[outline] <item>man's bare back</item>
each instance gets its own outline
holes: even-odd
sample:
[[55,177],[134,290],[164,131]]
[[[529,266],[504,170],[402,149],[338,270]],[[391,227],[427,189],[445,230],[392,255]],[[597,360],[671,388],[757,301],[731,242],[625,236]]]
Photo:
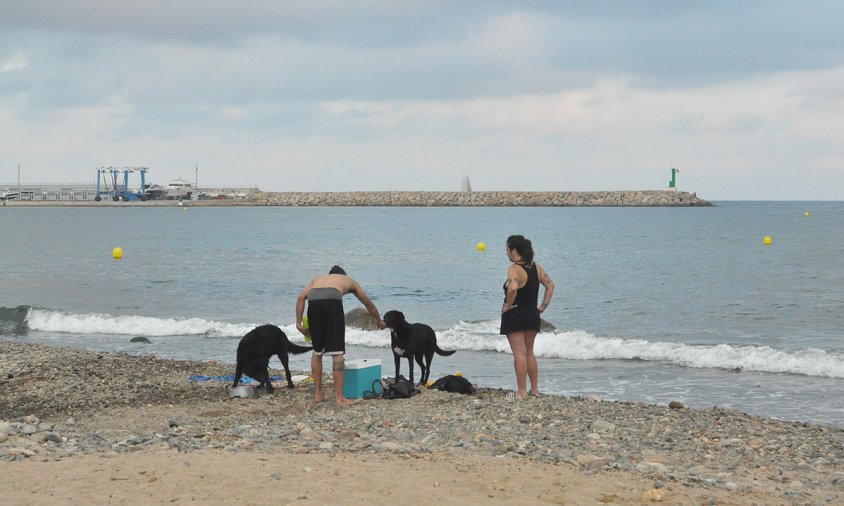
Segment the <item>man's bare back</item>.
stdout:
[[314,288],[334,288],[344,295],[347,293],[357,293],[360,286],[356,281],[347,275],[337,274],[327,274],[318,276],[311,281],[308,286],[305,287],[305,291],[308,292]]

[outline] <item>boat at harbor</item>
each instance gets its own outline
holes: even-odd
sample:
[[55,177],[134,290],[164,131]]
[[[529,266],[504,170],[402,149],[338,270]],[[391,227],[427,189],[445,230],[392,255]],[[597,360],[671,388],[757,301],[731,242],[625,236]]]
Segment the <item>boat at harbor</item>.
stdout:
[[189,200],[194,191],[194,189],[189,181],[178,178],[170,181],[164,188],[163,198],[170,200]]

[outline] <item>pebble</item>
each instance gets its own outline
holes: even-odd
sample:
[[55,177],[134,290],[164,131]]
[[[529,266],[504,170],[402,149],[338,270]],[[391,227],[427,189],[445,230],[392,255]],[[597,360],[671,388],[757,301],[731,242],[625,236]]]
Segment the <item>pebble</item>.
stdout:
[[630,402],[607,402],[594,397],[565,397],[549,395],[516,400],[507,398],[506,391],[480,388],[473,397],[428,389],[409,399],[360,401],[342,409],[329,402],[315,404],[306,387],[277,389],[275,394],[229,401],[226,384],[188,381],[189,374],[224,375],[234,372],[231,364],[170,360],[0,341],[0,459],[10,461],[64,459],[86,454],[109,452],[126,453],[172,448],[185,453],[215,449],[234,452],[285,450],[294,453],[392,453],[423,458],[435,453],[466,453],[483,456],[498,456],[564,465],[578,465],[590,472],[599,469],[619,469],[659,478],[643,496],[646,501],[669,500],[670,483],[699,485],[735,492],[778,489],[785,499],[817,504],[841,499],[844,494],[844,429],[760,418],[720,407],[676,410],[668,407]]

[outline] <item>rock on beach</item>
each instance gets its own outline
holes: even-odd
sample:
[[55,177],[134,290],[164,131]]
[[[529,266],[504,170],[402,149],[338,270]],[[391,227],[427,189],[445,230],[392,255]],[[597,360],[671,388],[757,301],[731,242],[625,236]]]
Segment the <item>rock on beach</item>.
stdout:
[[[187,381],[190,374],[214,376],[233,373],[233,365],[96,352],[0,340],[0,471],[25,461],[56,462],[92,455],[157,455],[162,449],[199,457],[207,452],[331,456],[378,456],[396,465],[392,458],[461,463],[482,457],[489,466],[515,461],[581,476],[605,474],[605,481],[631,480],[624,490],[596,491],[587,501],[600,502],[601,494],[640,501],[650,489],[649,501],[659,496],[679,504],[684,498],[739,504],[844,503],[844,430],[826,426],[759,418],[722,408],[674,410],[664,406],[546,395],[524,399],[510,399],[505,391],[480,387],[472,397],[428,389],[409,399],[360,401],[345,409],[328,402],[315,404],[307,387],[282,388],[254,399],[228,399],[226,383]],[[499,493],[503,492],[488,482],[484,494]]]

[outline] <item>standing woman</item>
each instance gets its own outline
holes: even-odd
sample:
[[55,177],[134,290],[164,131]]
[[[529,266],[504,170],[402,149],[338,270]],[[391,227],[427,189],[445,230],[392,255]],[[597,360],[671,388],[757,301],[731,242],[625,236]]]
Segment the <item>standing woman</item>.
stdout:
[[[526,387],[526,377],[530,378],[531,387],[529,395],[538,395],[538,366],[534,351],[535,338],[540,329],[540,315],[548,306],[554,293],[554,283],[540,265],[534,261],[534,254],[531,241],[520,235],[513,235],[507,238],[506,246],[508,258],[512,263],[508,269],[507,280],[504,284],[505,300],[502,309],[500,333],[507,336],[514,358],[514,364],[517,383],[516,397],[524,397],[528,395]],[[541,283],[545,288],[543,302],[537,307],[539,287]]]

